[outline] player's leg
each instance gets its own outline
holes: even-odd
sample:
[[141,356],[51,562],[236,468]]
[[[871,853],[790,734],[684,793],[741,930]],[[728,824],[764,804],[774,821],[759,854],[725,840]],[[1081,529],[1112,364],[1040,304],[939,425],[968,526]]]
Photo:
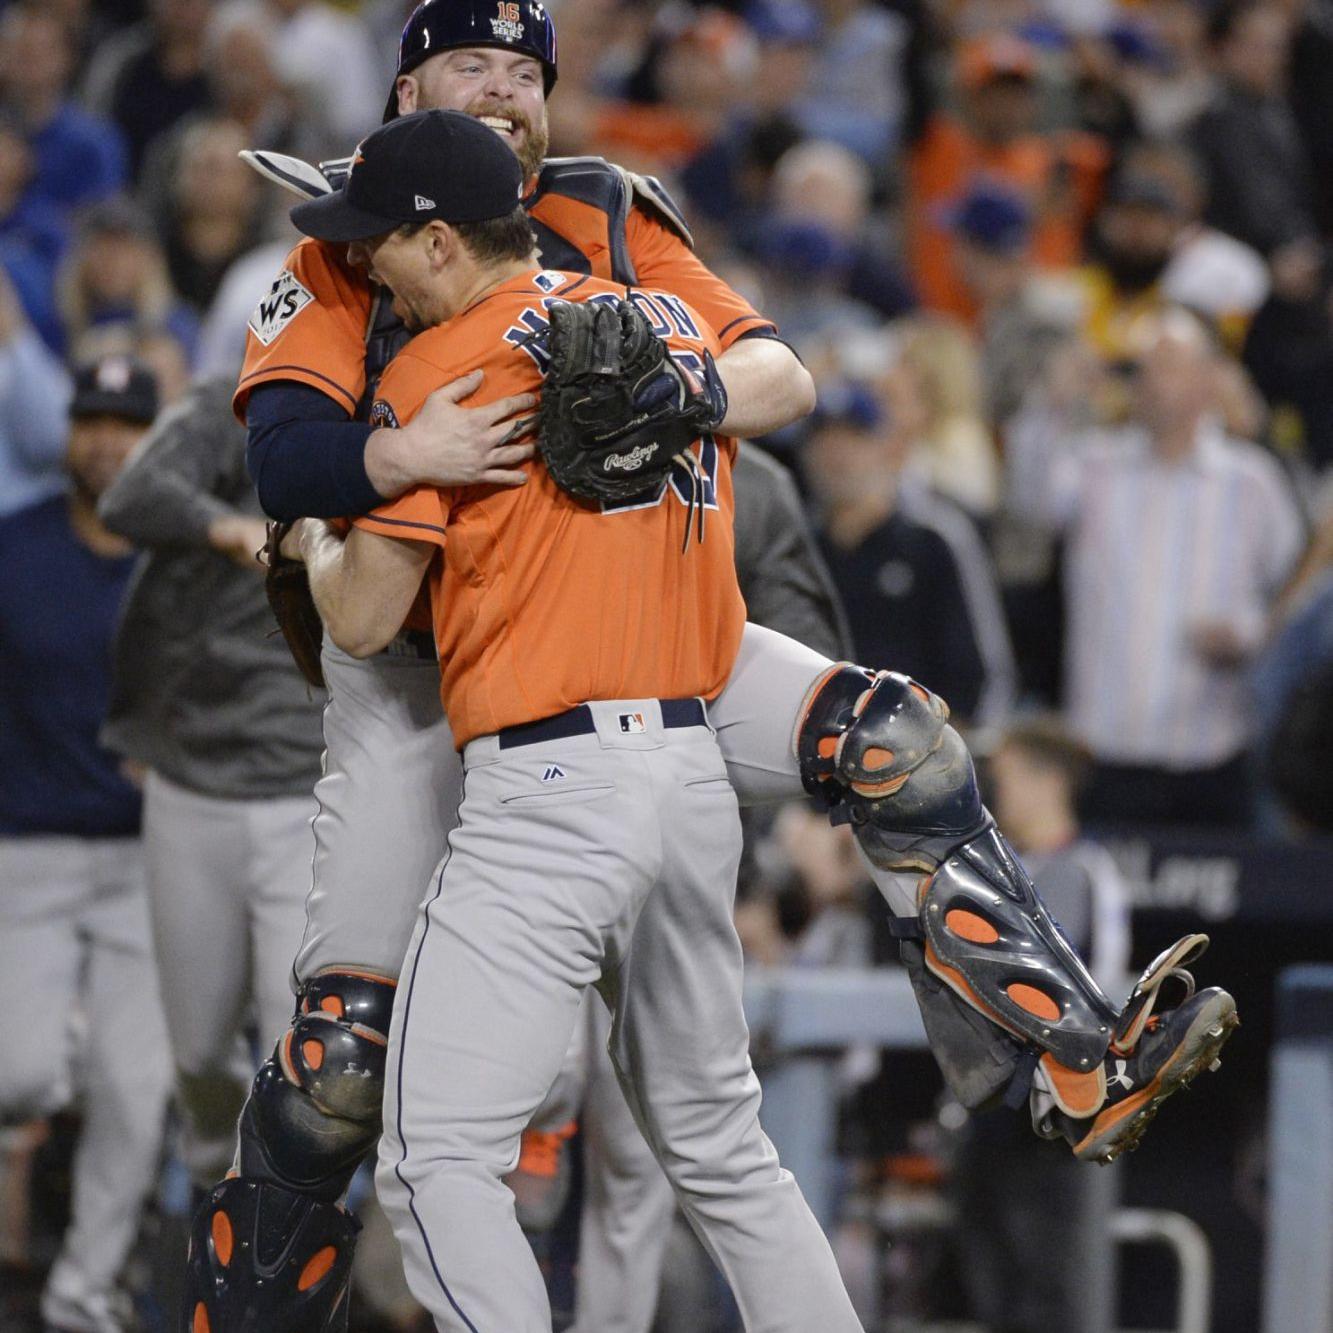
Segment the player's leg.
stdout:
[[195,1184],[204,1188],[225,1173],[234,1155],[236,1122],[255,1069],[239,1037],[247,1012],[251,958],[245,898],[245,830],[235,803],[218,802],[150,772],[145,783],[144,851],[155,956],[184,1123],[183,1156]]
[[[427,902],[406,959],[395,1008],[377,1188],[401,1245],[412,1290],[443,1330],[504,1329],[508,1333],[550,1333],[550,1312],[540,1274],[515,1219],[513,1199],[501,1182],[518,1157],[520,1136],[559,1070],[578,1016],[581,993],[600,975],[609,941],[627,934],[638,904],[652,883],[653,813],[637,752],[603,751],[596,735],[562,740],[549,751],[534,744],[500,751],[492,738],[469,747],[465,801],[434,896]],[[542,786],[541,774],[556,761],[565,776],[556,788]]]
[[695,1230],[733,1287],[746,1327],[771,1331],[819,1329],[828,1333],[860,1329],[825,1236],[759,1123],[760,1088],[749,1059],[749,1037],[742,1006],[742,953],[731,915],[741,838],[736,803],[712,738],[700,731],[667,748],[673,765],[652,794],[664,828],[689,830],[689,837],[670,839],[661,877],[637,921],[625,960],[607,979],[617,999],[610,1050],[632,1108]]
[[[937,1059],[956,1097],[972,1108],[1003,1094],[1019,1104],[1035,1078],[1034,1123],[1066,1138],[1081,1156],[1111,1156],[1134,1143],[1161,1101],[1210,1064],[1236,1019],[1231,998],[1214,987],[1145,1026],[1164,981],[1202,951],[1192,936],[1145,972],[1140,997],[1119,1017],[1045,912],[1027,876],[982,806],[970,758],[941,701],[905,678],[834,663],[774,632],[747,625],[733,678],[710,710],[734,786],[749,804],[794,795],[793,779],[830,809],[834,820],[851,822],[873,878],[896,921],[903,954]],[[1107,1060],[1126,1059],[1127,1081],[1107,1091]],[[802,676],[809,674],[801,699],[795,697]],[[968,911],[950,910],[964,896]],[[779,738],[789,745],[785,768]],[[990,918],[1004,907],[1005,922]]]
[[79,1002],[87,1018],[80,1063],[83,1124],[73,1162],[71,1220],[43,1295],[42,1312],[47,1322],[58,1327],[112,1327],[111,1297],[137,1234],[143,1202],[156,1183],[166,1106],[172,1083],[171,1059],[154,964],[141,853],[137,839],[113,839],[90,843],[95,893],[78,920],[88,947]]
[[611,1024],[610,1013],[599,998],[589,995],[586,1010],[588,1077],[581,1122],[584,1157],[584,1196],[580,1226],[575,1333],[648,1333],[653,1323],[665,1254],[676,1204],[674,1192],[634,1120],[624,1096],[607,1048]]
[[8,995],[4,1057],[0,1062],[0,1123],[19,1123],[44,1116],[67,1105],[72,1097],[71,1037],[82,951],[76,928],[76,913],[91,891],[87,848],[80,838],[0,838],[0,970]]
[[[799,716],[795,748],[806,788],[831,811],[834,821],[851,823],[866,859],[883,876],[916,875],[919,882],[904,911],[901,879],[879,884],[895,914],[895,928],[937,1060],[956,1097],[972,1109],[1001,1094],[1018,1106],[1031,1092],[1034,1124],[1046,1137],[1065,1137],[1077,1156],[1109,1160],[1136,1143],[1161,1102],[1210,1066],[1237,1021],[1232,997],[1215,987],[1196,995],[1186,966],[1206,948],[1206,936],[1187,936],[1149,965],[1125,1008],[1117,1014],[1046,910],[1024,869],[982,804],[970,757],[941,700],[905,676],[836,664],[813,684]],[[1174,978],[1186,994],[1175,1010],[1157,1010],[1163,986]]]
[[[380,1133],[385,1050],[397,976],[419,903],[441,853],[456,811],[461,772],[439,701],[439,668],[425,643],[402,636],[397,649],[360,663],[327,644],[322,662],[330,699],[324,714],[325,772],[316,788],[314,873],[294,975],[298,1013],[257,1075],[241,1117],[237,1177],[218,1186],[194,1217],[185,1303],[187,1320],[202,1305],[213,1333],[264,1333],[341,1327],[346,1317],[345,1288],[357,1226],[337,1202]],[[267,1233],[271,1253],[243,1249],[244,1264],[217,1265],[215,1227],[224,1234]],[[318,1279],[297,1290],[308,1263],[320,1270]]]

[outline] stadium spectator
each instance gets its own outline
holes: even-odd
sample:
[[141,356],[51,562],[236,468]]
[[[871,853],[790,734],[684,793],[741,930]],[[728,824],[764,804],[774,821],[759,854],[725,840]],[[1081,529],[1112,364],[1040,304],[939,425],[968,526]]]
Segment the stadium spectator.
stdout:
[[180,135],[163,238],[166,261],[174,290],[200,317],[207,312],[230,265],[253,245],[260,228],[263,195],[260,177],[239,158],[239,152],[247,146],[241,125],[224,119],[195,118]]
[[309,111],[326,123],[344,154],[381,121],[384,107],[384,84],[368,31],[357,12],[319,0],[262,0],[277,26],[276,61],[283,80],[295,90]]
[[804,460],[807,479],[819,501],[821,545],[834,580],[846,602],[856,659],[886,663],[918,679],[946,698],[959,720],[998,722],[1012,704],[1013,659],[989,559],[974,527],[961,510],[901,476],[913,440],[900,424],[888,419],[873,394],[861,384],[825,385]]
[[148,149],[155,139],[182,119],[209,107],[210,87],[204,62],[205,38],[214,0],[150,0],[145,17],[101,44],[84,78],[83,99],[89,108],[118,124],[126,141],[131,176],[137,180]]
[[[1069,722],[1097,760],[1086,801],[1090,819],[1244,827],[1250,819],[1252,794],[1248,757],[1251,715],[1243,670],[1264,641],[1271,604],[1302,550],[1303,528],[1292,494],[1274,459],[1253,444],[1227,437],[1216,421],[1218,371],[1216,346],[1194,318],[1175,308],[1142,328],[1134,365],[1135,420],[1112,430],[1077,435],[1068,424],[1072,403],[1061,394],[1025,409],[1008,431],[1009,506],[1066,534],[1066,705]],[[1085,384],[1065,384],[1081,396]]]
[[968,191],[952,212],[959,276],[978,313],[977,327],[985,418],[999,429],[1018,408],[1026,392],[1038,379],[1053,348],[1068,337],[1075,320],[1074,294],[1037,274],[1031,255],[1032,213],[1023,196],[999,185],[980,183]]
[[1192,143],[1204,165],[1209,187],[1206,217],[1210,224],[1253,247],[1273,263],[1275,284],[1289,290],[1310,291],[1319,261],[1309,163],[1292,110],[1285,96],[1290,29],[1282,12],[1257,0],[1223,0],[1211,19],[1209,33],[1219,77],[1217,95],[1192,128]]
[[1175,224],[1170,257],[1160,277],[1161,293],[1168,302],[1185,306],[1213,323],[1231,350],[1240,347],[1250,321],[1269,295],[1270,282],[1265,262],[1256,250],[1204,222],[1208,186],[1199,162],[1185,147],[1173,143],[1146,141],[1130,146],[1121,160],[1116,182],[1117,198],[1137,198],[1156,205]]
[[990,514],[998,501],[1000,476],[990,424],[984,415],[982,372],[976,343],[966,330],[952,321],[926,315],[900,323],[901,365],[884,376],[883,387],[891,414],[911,435],[913,442],[909,463],[911,471],[930,487],[959,504],[977,519]]
[[1280,0],[1281,6],[1290,14],[1294,27],[1289,54],[1288,96],[1310,166],[1314,210],[1319,232],[1326,237],[1333,234],[1333,99],[1330,95],[1330,78],[1333,71],[1333,7],[1328,0]]
[[[313,103],[288,80],[277,51],[281,27],[269,9],[250,0],[234,0],[215,10],[206,33],[205,66],[211,89],[212,112],[241,124],[247,144],[290,154],[312,162],[349,152],[367,127],[359,129],[349,140],[333,132],[322,104]],[[169,196],[171,164],[176,160],[179,139],[194,117],[179,120],[171,133],[161,136],[144,162],[141,195],[156,215],[164,212],[157,202]],[[378,108],[368,127],[374,126],[381,112]]]
[[980,178],[991,178],[1025,194],[1034,214],[1033,254],[1039,265],[1063,269],[1081,256],[1083,227],[1093,211],[1107,161],[1105,146],[1091,136],[1073,133],[1045,134],[1038,130],[1037,57],[1031,45],[1006,34],[977,37],[957,48],[953,74],[962,96],[962,116],[944,112],[933,115],[907,153],[907,250],[912,275],[925,306],[969,320],[977,313],[958,275],[948,212]]
[[[1114,1326],[1114,1244],[1109,1227],[1120,1188],[1116,1170],[1089,1172],[1069,1157],[1046,1152],[1015,1117],[1003,1110],[971,1116],[952,1180],[958,1206],[959,1238],[968,1259],[962,1274],[974,1314],[987,1329],[1061,1333],[1108,1333]],[[1106,850],[1082,836],[1076,812],[1077,795],[1086,776],[1090,758],[1057,718],[1033,717],[1004,730],[989,760],[990,805],[1035,882],[1045,903],[1109,996],[1123,996],[1130,951],[1129,898],[1120,874]]]
[[696,11],[669,7],[659,13],[652,41],[641,69],[622,88],[624,96],[592,107],[583,126],[584,148],[603,153],[633,169],[653,173],[675,172],[719,141],[733,135],[750,91],[756,88],[758,49],[753,31],[737,16],[707,6]]
[[1205,107],[1213,95],[1213,83],[1207,57],[1206,31],[1208,16],[1205,8],[1195,0],[1155,0],[1149,5],[1136,6],[1135,16],[1145,27],[1149,50],[1145,59],[1136,62],[1126,71],[1125,86],[1134,104],[1136,117],[1143,133],[1152,138],[1173,138],[1182,134]]
[[887,155],[898,145],[925,96],[921,84],[924,74],[925,6],[919,3],[886,5],[859,0],[818,0],[817,9],[822,22],[809,78],[809,91],[793,108],[801,127],[812,138],[831,139],[859,154],[873,168],[881,172]]
[[33,329],[4,270],[0,268],[0,519],[64,489],[63,470],[69,388],[67,373]]
[[232,380],[197,383],[178,407],[163,416],[97,506],[107,528],[151,554],[124,609],[116,640],[114,685],[103,741],[146,772],[143,831],[151,916],[179,1093],[189,1129],[185,1157],[196,1185],[205,1189],[229,1168],[235,1145],[235,1124],[255,1070],[248,1062],[235,1069],[235,1049],[253,1002],[261,1051],[268,1051],[291,1017],[288,971],[301,940],[314,844],[310,829],[322,742],[319,701],[296,672],[283,640],[267,635],[272,621],[257,555],[265,540],[265,523],[244,463],[245,432],[230,412]]
[[788,242],[828,255],[830,271],[838,275],[843,296],[870,306],[883,317],[894,318],[916,305],[909,283],[877,237],[878,228],[871,224],[871,172],[850,150],[833,142],[806,139],[790,148],[777,162],[773,172],[770,206],[778,231],[768,228],[760,232],[760,246],[774,246],[777,235],[786,235]]
[[1326,513],[1314,534],[1308,553],[1283,595],[1274,632],[1253,670],[1253,693],[1256,700],[1258,740],[1257,753],[1269,788],[1288,818],[1279,831],[1333,833],[1333,803],[1327,778],[1333,764],[1333,513]]
[[0,518],[0,654],[0,871],[0,972],[10,990],[4,1056],[0,1063],[0,1119],[12,1122],[44,1116],[78,1101],[84,1118],[73,1167],[71,1220],[42,1296],[42,1317],[50,1330],[99,1333],[124,1327],[117,1282],[133,1247],[144,1199],[154,1190],[171,1069],[150,941],[139,829],[140,794],[97,737],[110,693],[110,639],[134,562],[130,547],[100,524],[94,506],[155,414],[152,377],[125,359],[112,358],[79,371],[72,401],[66,455],[70,488]]
[[66,209],[94,202],[122,189],[127,177],[125,145],[117,127],[83,110],[70,96],[72,57],[69,36],[56,15],[15,3],[0,14],[0,102],[22,125],[32,152],[34,168],[30,190],[45,201]]
[[55,273],[69,242],[69,231],[62,210],[28,191],[33,171],[33,156],[19,125],[0,115],[0,262],[16,289],[28,318],[50,347],[59,347],[61,340],[55,301]]
[[1277,284],[1249,327],[1243,353],[1245,365],[1274,411],[1276,439],[1315,470],[1333,464],[1333,274],[1325,262],[1318,267],[1313,291],[1293,290],[1290,284]]
[[75,244],[67,256],[58,278],[58,297],[67,343],[77,357],[90,332],[118,328],[134,336],[144,330],[168,327],[183,345],[191,348],[196,334],[196,319],[175,294],[163,252],[145,215],[126,200],[110,200],[87,213]]

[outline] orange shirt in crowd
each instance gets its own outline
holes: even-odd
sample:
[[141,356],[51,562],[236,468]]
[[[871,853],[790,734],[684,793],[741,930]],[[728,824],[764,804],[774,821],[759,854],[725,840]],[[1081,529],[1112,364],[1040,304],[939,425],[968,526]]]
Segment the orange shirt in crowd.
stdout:
[[[530,480],[521,487],[418,488],[355,521],[357,526],[388,537],[425,541],[442,548],[429,573],[432,615],[442,674],[441,694],[458,747],[477,736],[556,714],[588,699],[717,696],[732,671],[746,615],[734,568],[732,468],[735,443],[706,436],[692,447],[706,480],[703,498],[710,511],[701,543],[690,534],[693,488],[680,467],[656,497],[616,506],[584,503],[559,490],[539,460],[525,464]],[[453,319],[418,336],[394,359],[381,381],[371,421],[392,425],[407,422],[434,388],[478,368],[486,372],[483,386],[468,402],[481,403],[513,393],[541,391],[543,352],[528,336],[544,327],[550,302],[625,294],[625,287],[585,276],[537,270],[507,281]],[[719,351],[719,342],[694,311],[672,295],[635,290],[633,296],[679,357]]]
[[1025,195],[1034,211],[1032,257],[1043,267],[1062,270],[1081,261],[1083,232],[1097,205],[1109,159],[1104,144],[1088,134],[1026,135],[999,146],[982,142],[960,122],[948,116],[936,116],[908,157],[909,201],[907,220],[907,248],[912,276],[924,305],[971,322],[978,313],[956,270],[954,237],[946,214],[978,180],[992,179]]

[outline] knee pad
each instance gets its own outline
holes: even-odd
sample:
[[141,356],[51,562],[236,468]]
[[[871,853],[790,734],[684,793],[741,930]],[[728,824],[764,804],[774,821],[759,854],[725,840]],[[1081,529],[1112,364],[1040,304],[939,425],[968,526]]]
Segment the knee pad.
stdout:
[[372,974],[326,969],[302,985],[292,1026],[280,1039],[271,1058],[261,1066],[240,1120],[240,1176],[273,1181],[331,1203],[340,1197],[356,1168],[379,1136],[386,1050],[395,982]]
[[909,677],[889,672],[873,673],[846,663],[835,665],[813,684],[803,707],[796,738],[796,752],[804,786],[830,810],[834,823],[850,823],[872,864],[886,870],[935,869],[960,842],[983,827],[986,819],[971,759],[961,737],[948,723],[948,705]]
[[182,1329],[189,1333],[344,1333],[347,1326],[349,1281],[358,1222],[340,1207],[291,1191],[276,1183],[232,1178],[211,1190],[192,1220],[186,1271]]
[[[835,821],[850,823],[871,864],[888,871],[925,870],[917,918],[897,918],[892,926],[911,958],[914,987],[945,1074],[965,1104],[975,1104],[1005,1068],[1030,1071],[1033,1052],[1046,1052],[1075,1071],[1092,1069],[1106,1056],[1117,1014],[1045,909],[1031,881],[982,804],[970,755],[948,720],[947,704],[908,677],[839,664],[813,684],[797,731],[797,755],[806,788],[822,799]],[[961,1002],[1002,1030],[986,1041],[970,1017],[956,1011]],[[924,972],[944,986],[925,983]]]

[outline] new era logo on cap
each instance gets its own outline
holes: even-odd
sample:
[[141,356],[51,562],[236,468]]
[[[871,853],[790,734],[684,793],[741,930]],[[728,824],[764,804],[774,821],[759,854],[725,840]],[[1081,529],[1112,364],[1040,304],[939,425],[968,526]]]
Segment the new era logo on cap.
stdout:
[[455,225],[505,217],[518,207],[524,172],[513,151],[500,135],[477,119],[458,111],[430,110],[392,120],[361,142],[351,172],[341,189],[295,207],[290,217],[303,233],[331,242],[354,242],[389,233],[401,224],[436,220]]

